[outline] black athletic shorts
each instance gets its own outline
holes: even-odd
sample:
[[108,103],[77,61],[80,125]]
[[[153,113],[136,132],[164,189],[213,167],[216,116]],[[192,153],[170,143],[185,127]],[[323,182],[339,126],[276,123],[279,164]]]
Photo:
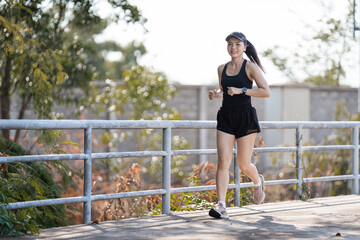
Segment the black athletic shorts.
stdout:
[[229,108],[224,106],[219,109],[217,116],[217,130],[234,135],[236,139],[240,138],[253,133],[258,133],[261,131],[257,116],[256,110],[253,106],[248,106],[238,109]]

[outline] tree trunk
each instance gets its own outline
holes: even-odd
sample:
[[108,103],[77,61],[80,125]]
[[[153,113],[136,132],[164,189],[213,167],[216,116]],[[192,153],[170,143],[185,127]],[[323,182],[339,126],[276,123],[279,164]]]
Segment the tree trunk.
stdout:
[[[10,119],[10,90],[11,84],[10,77],[11,65],[12,63],[11,58],[8,53],[6,59],[5,64],[5,68],[4,75],[2,79],[0,91],[1,99],[1,105],[0,109],[1,113],[1,119]],[[10,130],[6,129],[2,130],[2,133],[5,138],[6,139],[10,139]]]
[[[25,98],[22,101],[21,108],[19,112],[18,119],[23,119],[25,114],[25,109],[26,111],[27,107],[31,100],[31,96],[29,96]],[[14,142],[18,142],[18,141],[20,134],[21,129],[17,129],[16,132],[14,139]]]

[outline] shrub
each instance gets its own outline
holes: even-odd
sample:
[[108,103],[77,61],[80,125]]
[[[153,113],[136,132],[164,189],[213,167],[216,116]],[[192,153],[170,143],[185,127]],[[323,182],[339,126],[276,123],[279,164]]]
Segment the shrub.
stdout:
[[[67,216],[68,212],[68,208],[64,205],[37,207],[9,210],[6,209],[6,204],[10,203],[57,198],[61,197],[62,188],[54,181],[54,169],[61,171],[64,177],[69,170],[66,162],[52,161],[49,163],[38,162],[24,163],[8,163],[0,164],[0,190],[1,194],[0,203],[0,235],[5,235],[18,236],[28,232],[34,233],[38,233],[40,228],[45,228],[68,225],[70,221]],[[17,144],[0,136],[0,156],[6,156],[29,155],[30,153]],[[71,183],[71,178],[67,176],[67,182]]]

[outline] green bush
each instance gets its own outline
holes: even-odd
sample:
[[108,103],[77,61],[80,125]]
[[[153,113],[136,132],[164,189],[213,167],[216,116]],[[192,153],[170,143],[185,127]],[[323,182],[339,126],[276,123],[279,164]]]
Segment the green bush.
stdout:
[[[68,225],[70,221],[67,216],[69,213],[66,206],[62,205],[25,208],[21,209],[7,210],[5,206],[9,203],[38,200],[60,198],[62,189],[54,180],[54,172],[62,172],[63,178],[69,170],[66,162],[51,161],[50,163],[39,162],[23,163],[8,163],[0,164],[0,190],[1,194],[0,203],[0,236],[5,235],[17,236],[29,232],[34,233],[38,233],[40,228],[45,228]],[[30,153],[14,142],[5,139],[0,134],[0,154],[3,156],[29,155]],[[67,183],[71,182],[68,176]]]

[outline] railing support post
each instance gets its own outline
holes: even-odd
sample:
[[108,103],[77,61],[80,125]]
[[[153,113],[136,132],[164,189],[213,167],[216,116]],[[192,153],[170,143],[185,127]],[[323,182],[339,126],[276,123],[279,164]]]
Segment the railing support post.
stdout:
[[354,127],[353,129],[352,140],[354,148],[353,151],[353,163],[352,172],[355,178],[354,177],[353,184],[353,194],[359,194],[359,127]]
[[162,213],[168,215],[170,214],[170,200],[171,192],[170,194],[171,180],[171,128],[169,127],[164,129],[163,130],[163,149],[167,154],[163,157],[162,168],[162,188],[166,190],[166,192],[162,197]]
[[296,127],[296,148],[297,146],[296,153],[296,162],[297,180],[298,180],[297,187],[297,194],[300,199],[302,195],[302,155],[302,130],[299,126],[297,129]]
[[92,160],[91,156],[92,150],[92,128],[86,128],[84,132],[84,152],[87,156],[87,157],[84,161],[84,197],[86,197],[86,202],[84,202],[83,219],[83,223],[86,224],[90,224],[91,222],[91,186],[92,164]]
[[235,191],[235,199],[234,197],[235,202],[235,206],[240,207],[241,205],[241,199],[240,182],[240,169],[237,160],[237,144],[235,141],[235,145],[234,147],[236,151],[234,155],[234,182],[236,186]]

